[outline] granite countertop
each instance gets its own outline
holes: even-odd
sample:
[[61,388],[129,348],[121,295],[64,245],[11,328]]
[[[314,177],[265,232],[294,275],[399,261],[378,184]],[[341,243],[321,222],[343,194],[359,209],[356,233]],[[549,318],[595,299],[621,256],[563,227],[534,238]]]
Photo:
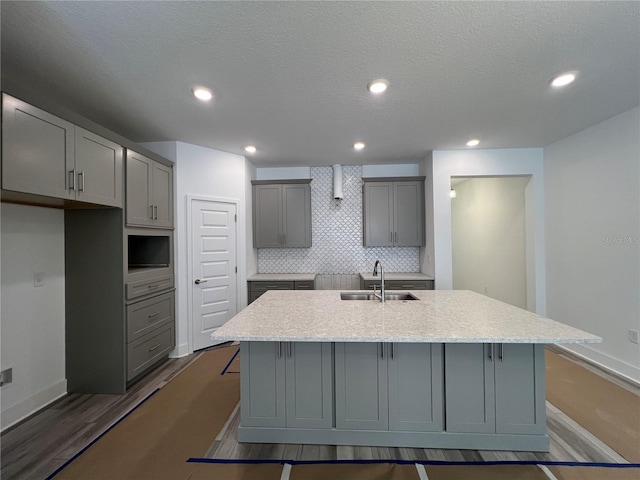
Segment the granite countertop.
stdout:
[[[409,272],[385,272],[384,274],[385,280],[408,280],[406,281],[415,280],[434,280],[434,277],[423,273]],[[370,272],[361,272],[360,275],[363,280],[380,280],[380,275],[375,276]]]
[[266,274],[262,273],[263,274],[253,274],[246,279],[249,281],[314,281],[316,277],[316,273],[270,273]]
[[339,290],[298,291],[294,290],[272,290],[267,292],[211,335],[215,340],[266,341],[382,342],[521,343],[598,343],[602,341],[600,337],[476,293],[463,290],[414,290],[410,292],[420,300],[378,302],[374,301],[341,300]]

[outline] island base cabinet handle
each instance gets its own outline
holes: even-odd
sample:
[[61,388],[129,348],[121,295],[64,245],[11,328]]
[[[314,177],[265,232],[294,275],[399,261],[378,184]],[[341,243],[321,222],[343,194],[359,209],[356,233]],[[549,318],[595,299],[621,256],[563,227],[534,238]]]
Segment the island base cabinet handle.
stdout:
[[290,359],[292,356],[292,342],[287,342],[287,354]]
[[501,361],[503,361],[504,355],[504,348],[502,343],[500,343],[499,346],[499,354],[498,354],[500,362]]
[[493,348],[494,348],[493,343],[490,343],[488,346],[489,351],[488,356],[489,360],[492,361],[493,361],[493,353],[494,355]]
[[391,344],[391,358],[392,360],[395,359],[395,344],[393,341]]
[[380,342],[381,354],[381,358],[385,359],[384,358],[384,343],[382,342]]
[[280,358],[281,358],[282,354],[282,344],[281,342],[277,342],[277,357]]

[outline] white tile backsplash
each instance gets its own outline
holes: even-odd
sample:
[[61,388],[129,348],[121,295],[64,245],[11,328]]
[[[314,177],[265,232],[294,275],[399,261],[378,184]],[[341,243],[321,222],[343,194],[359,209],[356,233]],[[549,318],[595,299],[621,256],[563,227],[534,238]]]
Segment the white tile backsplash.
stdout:
[[372,270],[376,259],[381,259],[386,272],[419,272],[419,247],[375,247],[367,248],[363,246],[362,189],[362,166],[343,166],[343,182],[344,198],[340,200],[333,200],[333,168],[328,167],[311,167],[312,248],[272,248],[258,249],[258,273],[304,273],[311,272],[321,274],[352,274]]

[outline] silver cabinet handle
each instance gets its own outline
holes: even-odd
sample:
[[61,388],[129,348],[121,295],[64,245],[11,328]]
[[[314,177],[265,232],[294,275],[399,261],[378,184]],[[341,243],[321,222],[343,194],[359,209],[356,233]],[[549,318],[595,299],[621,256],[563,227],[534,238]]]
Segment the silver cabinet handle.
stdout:
[[154,208],[154,219],[157,220],[158,218],[158,206],[156,205],[152,208]]
[[149,314],[148,317],[150,319],[156,317],[160,314],[160,312],[156,312],[152,314]]
[[280,358],[281,358],[282,354],[282,342],[277,342],[277,357]]
[[150,219],[153,220],[154,216],[154,212],[153,205],[150,205]]
[[76,184],[75,180],[76,174],[75,168],[74,170],[69,171],[69,181],[70,187],[69,185],[69,190],[75,190],[76,188]]
[[85,173],[86,172],[82,171],[78,173],[78,191],[83,192],[85,191]]
[[148,288],[151,289],[157,288],[161,285],[160,284],[150,285],[152,284],[148,285]]
[[205,283],[208,281],[206,280],[197,279],[193,282],[197,285],[202,284],[200,283]]
[[395,342],[392,342],[391,345],[391,359],[395,359]]
[[494,347],[493,343],[490,343],[489,346],[489,352],[488,356],[489,360],[493,361],[493,351]]
[[158,344],[153,347],[149,348],[148,352],[149,351],[150,352],[155,350],[160,347],[161,344]]
[[394,235],[394,243],[397,243],[397,232],[395,232]]
[[504,347],[502,343],[500,343],[499,346],[499,351],[498,356],[500,361],[503,361],[504,355]]
[[384,358],[384,343],[382,342],[380,342],[381,352],[381,358],[385,359]]

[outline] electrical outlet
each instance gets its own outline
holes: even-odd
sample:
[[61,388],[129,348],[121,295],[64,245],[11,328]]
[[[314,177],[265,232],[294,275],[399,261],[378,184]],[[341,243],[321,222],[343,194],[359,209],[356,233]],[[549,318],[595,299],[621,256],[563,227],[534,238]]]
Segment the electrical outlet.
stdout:
[[44,272],[35,272],[34,275],[34,287],[40,287],[44,285]]
[[629,329],[628,333],[629,341],[633,343],[638,344],[640,343],[640,332],[637,330],[633,329]]
[[0,386],[3,386],[12,383],[12,368],[8,368],[0,372]]

